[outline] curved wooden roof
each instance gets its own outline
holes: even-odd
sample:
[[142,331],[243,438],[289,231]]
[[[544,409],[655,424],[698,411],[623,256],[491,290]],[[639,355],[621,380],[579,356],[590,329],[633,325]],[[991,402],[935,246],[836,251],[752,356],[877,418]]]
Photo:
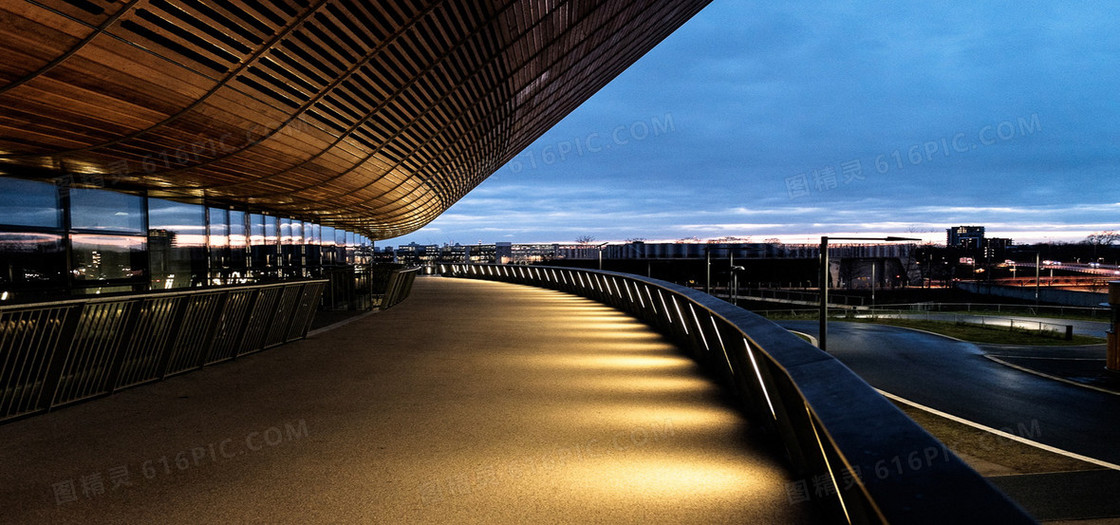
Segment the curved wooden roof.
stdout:
[[241,204],[360,231],[377,240],[406,234],[431,221],[699,10],[709,0],[501,1],[225,0],[47,0],[39,2],[12,0],[0,5],[0,161],[0,173],[17,176],[54,176],[62,173],[95,174],[109,185],[147,187],[153,196],[206,198],[231,204]]

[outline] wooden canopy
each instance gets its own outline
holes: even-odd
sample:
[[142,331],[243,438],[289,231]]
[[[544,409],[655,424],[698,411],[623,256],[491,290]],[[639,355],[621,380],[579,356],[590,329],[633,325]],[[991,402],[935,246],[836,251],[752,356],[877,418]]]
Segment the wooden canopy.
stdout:
[[145,188],[154,196],[198,198],[234,206],[247,206],[362,232],[374,240],[403,235],[427,224],[702,8],[708,0],[497,1],[229,0],[6,0],[0,10],[0,175],[23,177],[90,176],[111,189]]

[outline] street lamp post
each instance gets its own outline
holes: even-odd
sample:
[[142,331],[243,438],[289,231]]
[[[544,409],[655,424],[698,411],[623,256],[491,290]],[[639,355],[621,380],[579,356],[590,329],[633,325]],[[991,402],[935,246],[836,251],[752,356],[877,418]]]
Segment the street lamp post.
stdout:
[[706,260],[706,268],[705,291],[706,294],[711,294],[711,245],[709,244],[705,246]]
[[1038,307],[1040,303],[1040,262],[1040,253],[1036,253],[1036,261],[1035,268],[1036,266],[1035,287],[1035,299],[1036,307]]
[[[601,270],[603,269],[602,260],[603,247],[610,243],[608,241],[598,245],[598,269]],[[617,264],[616,267],[617,269]]]
[[732,289],[731,294],[732,304],[737,305],[737,290],[738,288],[737,283],[738,271],[742,271],[746,268],[742,266],[731,266],[732,280]]
[[879,238],[861,237],[836,237],[822,236],[820,246],[820,284],[819,328],[818,347],[822,350],[827,351],[827,328],[828,306],[828,290],[830,277],[828,247],[829,240],[856,240],[892,242],[903,241],[919,241],[921,239],[896,237],[891,236]]

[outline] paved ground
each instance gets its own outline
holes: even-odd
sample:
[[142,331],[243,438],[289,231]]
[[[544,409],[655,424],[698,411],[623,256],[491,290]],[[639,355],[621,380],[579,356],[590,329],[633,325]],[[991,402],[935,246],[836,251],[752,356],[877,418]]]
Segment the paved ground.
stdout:
[[[1001,365],[984,357],[984,352],[976,345],[903,328],[872,324],[833,322],[829,324],[829,351],[875,387],[918,403],[998,429],[1009,428],[1033,440],[1120,465],[1120,396],[1091,390],[1041,377]],[[784,321],[781,325],[815,335],[817,326],[816,321]]]
[[208,369],[0,427],[0,521],[8,523],[593,523],[808,523],[811,504],[789,504],[786,470],[752,442],[749,426],[687,358],[640,323],[591,301],[550,291],[500,283],[418,278],[411,298],[399,306],[305,340]]
[[1045,346],[1041,347],[1010,345],[979,345],[986,355],[997,362],[1083,385],[1120,394],[1120,373],[1105,369],[1107,348],[1103,344],[1080,346]]

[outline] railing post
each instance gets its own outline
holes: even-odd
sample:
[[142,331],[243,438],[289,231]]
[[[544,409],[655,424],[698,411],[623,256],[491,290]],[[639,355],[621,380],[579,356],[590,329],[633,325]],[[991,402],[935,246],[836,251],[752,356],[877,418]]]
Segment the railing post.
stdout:
[[79,323],[85,308],[85,304],[79,304],[66,309],[66,315],[62,322],[60,333],[51,355],[49,368],[44,380],[39,399],[33,412],[41,410],[48,411],[53,407],[55,398],[58,392],[69,351],[73,345]]
[[144,301],[142,298],[131,302],[131,309],[128,315],[128,318],[122,326],[122,334],[130,334],[125,339],[121,341],[118,347],[117,354],[113,362],[107,378],[107,390],[110,394],[116,391],[118,382],[125,358],[129,355],[129,350],[133,339],[136,325],[143,309]]
[[176,298],[174,309],[171,319],[171,324],[168,337],[159,354],[159,363],[156,369],[161,380],[166,378],[171,356],[178,341],[179,336],[183,323],[189,301],[189,296],[185,296]]
[[231,293],[227,291],[220,294],[215,310],[210,321],[208,332],[205,337],[202,351],[199,354],[199,358],[196,368],[202,368],[208,362],[214,351],[214,346],[215,339],[220,330],[220,326],[228,304]]

